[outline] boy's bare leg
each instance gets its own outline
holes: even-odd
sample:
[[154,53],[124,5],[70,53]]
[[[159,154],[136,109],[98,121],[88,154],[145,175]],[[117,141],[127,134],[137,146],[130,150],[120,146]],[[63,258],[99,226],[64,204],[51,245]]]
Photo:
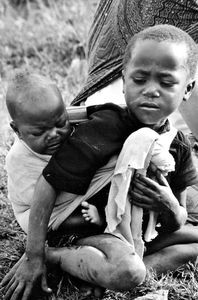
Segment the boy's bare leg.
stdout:
[[69,248],[49,248],[46,257],[48,262],[60,265],[63,271],[67,272],[71,275],[91,283],[92,284],[113,290],[124,291],[131,289],[141,283],[144,279],[146,271],[143,262],[136,253],[135,255],[134,249],[119,239],[111,235],[105,234],[98,235],[89,237],[79,240],[77,245]]
[[178,230],[171,233],[160,235],[155,239],[151,242],[146,245],[148,245],[146,254],[148,255],[156,252],[166,247],[178,244],[185,244],[198,243],[198,226],[194,226],[190,224],[187,224],[183,226]]
[[[126,291],[138,285],[145,279],[146,269],[144,264],[137,254],[135,254],[134,249],[116,237],[106,234],[102,234],[100,235],[84,238],[78,241],[78,245],[70,247],[58,248],[48,248],[46,251],[46,259],[48,263],[59,265],[63,271],[67,272],[71,275],[97,286],[117,291]],[[10,299],[10,295],[15,294],[19,292],[14,290],[17,288],[13,286],[13,282],[17,268],[18,268],[22,261],[26,259],[25,254],[6,276],[2,284],[5,288],[5,292],[8,292],[5,299]],[[19,299],[18,296],[12,299]]]
[[105,223],[105,221],[103,217],[99,214],[97,207],[92,204],[90,204],[86,201],[83,201],[81,204],[82,210],[81,210],[83,218],[87,221],[94,224],[101,226]]
[[144,262],[147,268],[152,268],[159,274],[164,273],[168,271],[173,271],[182,265],[190,261],[194,263],[196,261],[198,254],[198,226],[193,226],[189,224],[185,225],[179,230],[169,234],[160,236],[147,246],[147,251],[144,257]]
[[[89,236],[101,233],[103,233],[104,229],[104,224],[101,222],[92,223],[88,221],[87,222],[83,216],[82,217],[81,207],[78,207],[72,214],[72,215],[65,220],[59,228],[59,236],[61,232],[61,236],[67,233],[68,235],[72,235],[78,233],[77,235],[84,236]],[[93,284],[74,278],[71,278],[72,285],[73,284],[78,288],[81,293],[85,296],[93,294],[95,296],[100,294],[103,295],[104,293],[104,288],[93,286]],[[98,214],[97,207],[91,204],[89,204],[85,201],[85,205],[88,204],[87,206],[90,205],[90,207],[95,209]],[[55,233],[55,234],[57,238],[57,233]]]
[[189,262],[195,263],[198,253],[198,243],[190,244],[179,244],[167,247],[153,254],[146,256],[145,256],[143,260],[145,264],[147,269],[151,269],[155,270],[158,275],[165,273],[169,271],[174,271],[179,267]]

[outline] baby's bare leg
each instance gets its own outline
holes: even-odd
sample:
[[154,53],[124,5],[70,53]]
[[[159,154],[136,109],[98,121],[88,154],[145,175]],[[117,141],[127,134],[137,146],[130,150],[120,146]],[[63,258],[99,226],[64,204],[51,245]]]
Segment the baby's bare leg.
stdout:
[[144,264],[137,254],[135,254],[134,249],[114,236],[106,234],[103,234],[85,238],[78,241],[78,245],[67,248],[63,248],[55,249],[49,248],[46,254],[48,262],[59,264],[63,271],[67,272],[71,275],[96,285],[113,290],[120,291],[126,291],[140,284],[144,279],[146,271]]

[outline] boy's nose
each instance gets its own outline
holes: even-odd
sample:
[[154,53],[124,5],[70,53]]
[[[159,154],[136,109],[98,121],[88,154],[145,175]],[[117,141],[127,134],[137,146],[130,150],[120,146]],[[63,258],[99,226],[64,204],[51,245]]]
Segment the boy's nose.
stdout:
[[146,87],[143,91],[143,95],[149,97],[159,97],[160,95],[159,91],[157,87],[158,86],[152,85],[150,85]]

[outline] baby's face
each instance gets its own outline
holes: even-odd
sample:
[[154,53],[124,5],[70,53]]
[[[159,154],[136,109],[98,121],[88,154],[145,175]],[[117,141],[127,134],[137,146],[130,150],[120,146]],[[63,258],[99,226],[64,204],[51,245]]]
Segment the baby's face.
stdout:
[[27,110],[20,119],[17,125],[19,137],[34,151],[38,153],[43,154],[52,155],[59,147],[62,142],[70,133],[70,126],[64,103],[63,103],[62,99],[58,99],[55,95],[51,95],[47,100],[39,103],[33,107],[25,109]]
[[186,95],[192,91],[186,89],[189,87],[189,71],[186,64],[187,58],[187,50],[185,44],[178,44],[166,41],[160,43],[153,40],[143,40],[137,42],[133,50],[131,58],[126,67],[124,74],[124,90],[126,103],[130,111],[143,123],[148,126],[155,127],[160,126],[169,115],[174,111],[175,111],[182,101],[185,95]]

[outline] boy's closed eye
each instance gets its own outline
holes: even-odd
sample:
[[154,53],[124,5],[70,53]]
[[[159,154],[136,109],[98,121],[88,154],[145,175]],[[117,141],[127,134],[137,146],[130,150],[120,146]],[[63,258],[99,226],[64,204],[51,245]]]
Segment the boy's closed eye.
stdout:
[[139,84],[140,84],[140,85],[145,83],[146,82],[146,78],[144,77],[132,77],[132,78],[134,82],[134,83]]
[[177,82],[170,80],[171,81],[167,80],[161,80],[161,86],[168,87],[172,87],[177,84]]

